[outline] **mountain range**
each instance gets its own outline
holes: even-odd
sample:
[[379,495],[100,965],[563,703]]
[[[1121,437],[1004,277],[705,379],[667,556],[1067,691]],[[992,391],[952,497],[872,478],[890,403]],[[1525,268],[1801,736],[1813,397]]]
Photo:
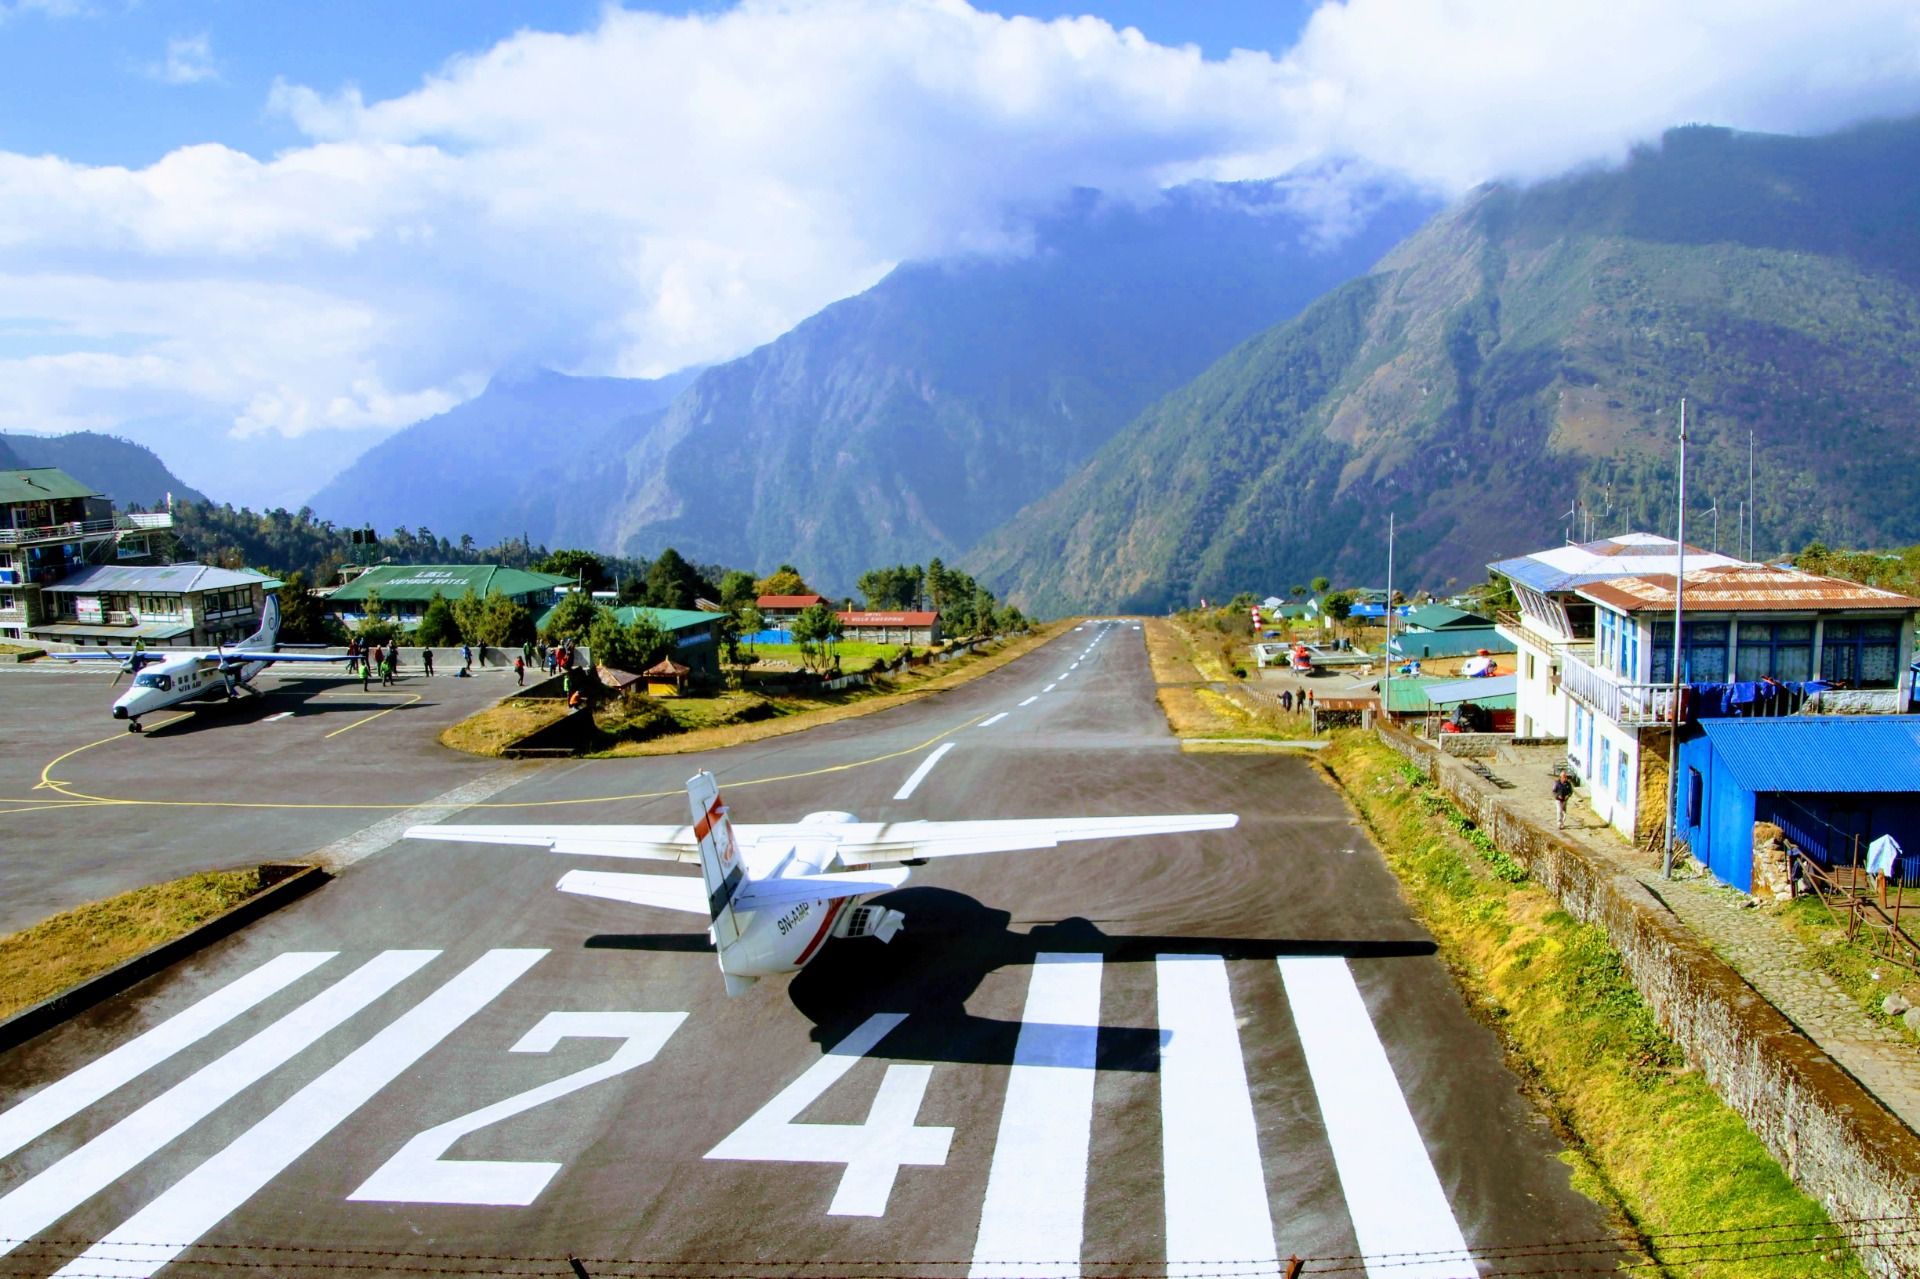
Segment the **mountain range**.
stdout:
[[22,433],[0,433],[0,469],[55,467],[108,496],[122,509],[134,504],[149,509],[162,508],[168,499],[204,501],[206,497],[173,474],[151,449],[118,437],[92,432],[77,432],[55,436],[44,436]]
[[1385,576],[1388,515],[1395,516],[1398,580],[1435,587],[1478,580],[1487,561],[1557,543],[1570,532],[1672,528],[1678,405],[1688,398],[1690,509],[1716,507],[1730,530],[1746,493],[1749,431],[1758,445],[1757,547],[1789,550],[1816,538],[1842,545],[1886,545],[1920,536],[1920,122],[1906,120],[1810,139],[1680,128],[1615,170],[1583,173],[1527,189],[1487,186],[1427,224],[1366,275],[1332,291],[1294,319],[1259,334],[1144,412],[1063,485],[991,534],[962,563],[1009,598],[1041,613],[1092,607],[1150,609],[1242,589],[1279,591],[1317,575],[1378,585]]
[[[1723,522],[1730,545],[1755,445],[1754,538],[1760,551],[1920,542],[1920,119],[1896,120],[1811,139],[1682,127],[1616,165],[1528,187],[1490,184],[1447,208],[1374,190],[1353,233],[1329,247],[1279,183],[1184,186],[1142,205],[1085,194],[1040,224],[1024,251],[904,266],[740,359],[650,382],[533,373],[499,377],[474,401],[396,433],[341,472],[311,499],[321,517],[650,556],[669,544],[696,561],[759,568],[792,562],[817,586],[843,592],[866,567],[944,557],[1032,613],[1159,608],[1246,589],[1275,594],[1317,576],[1380,585],[1393,517],[1399,581],[1438,589],[1480,579],[1488,561],[1583,535],[1672,527],[1678,404],[1687,399],[1693,540]],[[186,491],[149,456],[140,480],[67,468],[126,502]],[[0,449],[46,449],[49,441],[9,436]]]
[[1434,211],[1430,202],[1371,192],[1361,227],[1334,247],[1324,243],[1280,183],[1182,186],[1143,206],[1085,194],[1040,224],[1022,252],[900,266],[866,292],[833,305],[749,355],[699,372],[684,386],[560,378],[493,387],[473,402],[397,433],[340,475],[310,502],[318,515],[344,523],[455,523],[484,543],[506,535],[652,557],[667,545],[700,562],[766,567],[794,562],[816,586],[844,590],[873,565],[959,556],[1013,513],[1052,490],[1149,403],[1190,379],[1248,334],[1293,314],[1328,288],[1355,276]]

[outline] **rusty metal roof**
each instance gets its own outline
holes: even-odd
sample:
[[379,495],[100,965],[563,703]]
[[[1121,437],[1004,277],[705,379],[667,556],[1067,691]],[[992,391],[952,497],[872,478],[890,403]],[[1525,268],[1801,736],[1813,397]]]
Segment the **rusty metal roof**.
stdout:
[[[1768,565],[1707,566],[1685,573],[1685,605],[1689,612],[1809,611],[1847,609],[1920,610],[1920,599],[1849,581]],[[1576,591],[1581,596],[1624,612],[1670,612],[1674,609],[1675,579],[1671,573],[1614,578],[1584,585]]]

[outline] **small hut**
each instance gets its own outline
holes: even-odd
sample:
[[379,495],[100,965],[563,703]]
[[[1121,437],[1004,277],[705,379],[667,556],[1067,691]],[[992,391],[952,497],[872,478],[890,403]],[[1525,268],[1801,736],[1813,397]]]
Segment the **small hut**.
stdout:
[[647,693],[653,696],[678,696],[683,690],[691,668],[675,662],[669,656],[641,673],[647,684]]
[[641,682],[642,677],[627,671],[603,665],[597,665],[596,670],[600,683],[616,695],[624,693]]

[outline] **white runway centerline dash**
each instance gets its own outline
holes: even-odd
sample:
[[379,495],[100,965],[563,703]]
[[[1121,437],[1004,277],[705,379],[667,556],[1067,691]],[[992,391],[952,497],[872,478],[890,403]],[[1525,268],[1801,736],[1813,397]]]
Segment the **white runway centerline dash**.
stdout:
[[1009,712],[1001,712],[983,721],[975,727],[979,728],[987,728],[1007,718]]
[[1473,1269],[1473,1260],[1346,959],[1333,957],[1282,957],[1277,962],[1325,1123],[1338,1176],[1361,1254],[1382,1259],[1367,1274],[1390,1274],[1399,1279],[1444,1279]]
[[1032,704],[1038,700],[1038,695],[1033,695],[1018,703],[1018,708],[1023,708]]
[[1043,693],[1048,693],[1054,690],[1057,685],[1057,681],[1056,683],[1050,683],[1043,688]]
[[1225,961],[1220,955],[1161,955],[1156,958],[1159,1027],[1168,1036],[1160,1055],[1167,1276],[1218,1274],[1230,1260],[1237,1267],[1278,1267],[1277,1254],[1264,1171]]
[[1048,1274],[1079,1275],[1093,1110],[1102,962],[1096,954],[1041,953],[1035,958],[987,1184],[969,1279],[1016,1279],[1044,1263]]
[[935,749],[914,771],[905,783],[892,797],[896,800],[905,800],[911,797],[920,784],[942,758],[954,748],[955,743],[947,742]]

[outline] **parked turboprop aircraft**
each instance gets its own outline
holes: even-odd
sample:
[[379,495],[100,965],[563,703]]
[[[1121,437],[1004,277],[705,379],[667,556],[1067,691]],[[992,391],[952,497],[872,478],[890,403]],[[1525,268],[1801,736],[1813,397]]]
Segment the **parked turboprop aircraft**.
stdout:
[[556,886],[566,892],[705,915],[729,995],[741,993],[761,977],[798,971],[820,953],[829,938],[875,937],[887,943],[905,923],[902,913],[858,899],[900,887],[910,876],[910,867],[936,857],[1052,848],[1063,842],[1230,828],[1239,822],[1236,814],[956,821],[861,822],[849,812],[815,812],[792,824],[733,826],[712,774],[702,771],[687,782],[693,825],[427,825],[408,828],[409,838],[532,846],[559,854],[670,861],[699,860],[702,877],[572,870]]
[[139,717],[179,703],[223,694],[230,700],[272,662],[330,662],[343,660],[342,656],[318,654],[287,654],[274,651],[280,624],[278,596],[268,595],[258,631],[230,647],[180,653],[137,651],[124,653],[108,651],[54,654],[62,660],[120,661],[122,674],[133,674],[133,686],[113,703],[113,717],[128,720],[129,731],[140,732]]

